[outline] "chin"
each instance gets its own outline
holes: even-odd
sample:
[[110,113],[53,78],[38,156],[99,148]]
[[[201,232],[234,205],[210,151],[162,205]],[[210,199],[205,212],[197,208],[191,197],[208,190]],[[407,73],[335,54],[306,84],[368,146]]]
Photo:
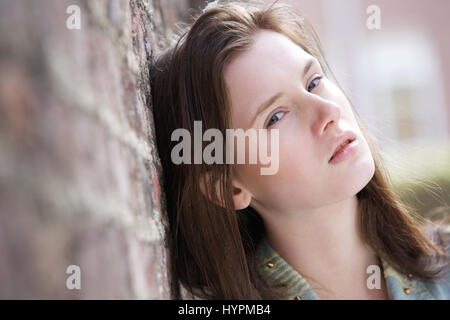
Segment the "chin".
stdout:
[[359,171],[358,179],[359,177],[358,182],[355,194],[359,192],[370,182],[374,175],[375,171],[375,163],[372,156],[370,154],[367,161],[366,160],[365,164],[362,169],[357,171]]

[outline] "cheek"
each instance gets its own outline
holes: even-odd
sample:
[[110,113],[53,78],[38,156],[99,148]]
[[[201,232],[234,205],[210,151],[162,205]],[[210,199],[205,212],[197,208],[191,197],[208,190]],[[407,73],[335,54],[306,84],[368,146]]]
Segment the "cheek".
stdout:
[[279,171],[280,175],[287,175],[293,178],[299,175],[302,179],[308,177],[309,173],[313,172],[318,170],[320,165],[320,149],[304,132],[306,131],[299,120],[295,119],[292,121],[287,122],[282,131],[280,129],[279,150]]
[[312,187],[317,179],[318,168],[317,159],[314,159],[313,153],[308,143],[291,136],[290,140],[280,137],[278,156],[279,165],[276,173],[272,175],[261,175],[261,168],[269,166],[245,164],[236,166],[236,172],[240,180],[250,191],[255,196],[260,199],[269,197],[273,200],[277,198],[289,196],[293,192],[301,191],[305,186]]
[[282,146],[280,150],[279,170],[278,174],[273,178],[276,178],[280,187],[289,192],[295,190],[300,191],[306,187],[313,188],[314,182],[318,176],[319,170],[317,158],[314,157],[313,150],[310,150],[307,145],[298,142],[296,143]]
[[[302,124],[297,118],[293,111],[291,112],[280,126],[279,132],[278,145],[276,148],[272,148],[278,161],[278,170],[276,174],[272,176],[268,176],[267,179],[274,186],[282,186],[284,183],[290,185],[290,188],[296,188],[300,185],[310,184],[312,177],[316,175],[320,167],[320,150],[304,132],[305,130]],[[262,180],[266,177],[261,176]]]

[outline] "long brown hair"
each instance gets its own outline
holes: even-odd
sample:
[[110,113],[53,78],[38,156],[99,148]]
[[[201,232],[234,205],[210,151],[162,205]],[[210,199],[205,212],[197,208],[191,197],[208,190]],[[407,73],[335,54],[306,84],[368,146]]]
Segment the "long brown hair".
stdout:
[[[224,67],[241,52],[249,48],[252,43],[252,37],[258,29],[272,30],[286,36],[319,61],[326,75],[334,77],[322,51],[320,42],[313,28],[300,12],[288,5],[275,2],[269,6],[255,1],[243,3],[222,3],[197,16],[191,26],[180,34],[178,41],[152,61],[150,75],[152,100],[158,151],[163,169],[163,180],[169,224],[168,242],[170,247],[172,287],[174,298],[180,298],[180,284],[190,292],[202,298],[223,299],[272,299],[283,298],[283,292],[270,287],[259,273],[255,259],[255,249],[265,230],[261,217],[251,206],[241,211],[234,209],[231,192],[232,164],[174,164],[171,159],[171,151],[177,142],[170,141],[173,130],[183,128],[194,134],[194,120],[202,121],[203,130],[217,127],[224,135],[230,120],[230,106],[223,74]],[[367,130],[354,106],[352,107],[359,125],[371,148],[375,163],[375,172],[373,178],[357,195],[360,210],[365,213],[360,215],[361,231],[365,240],[370,244],[377,254],[403,273],[410,273],[421,279],[433,279],[442,276],[448,267],[448,257],[444,249],[443,237],[439,229],[433,231],[433,236],[427,236],[423,228],[426,220],[404,204],[394,192],[383,164],[382,155],[376,141]],[[198,178],[206,171],[211,177],[206,186],[207,197],[201,191]],[[219,199],[223,199],[223,206],[218,206]]]

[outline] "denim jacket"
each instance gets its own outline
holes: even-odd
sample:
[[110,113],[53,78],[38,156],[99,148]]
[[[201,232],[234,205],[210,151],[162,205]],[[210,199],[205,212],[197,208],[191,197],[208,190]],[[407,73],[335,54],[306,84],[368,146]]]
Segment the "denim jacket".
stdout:
[[[265,278],[271,283],[277,285],[283,285],[287,286],[288,292],[287,300],[318,300],[319,298],[304,278],[285,261],[271,246],[266,236],[258,244],[256,255],[258,266]],[[386,282],[389,300],[450,300],[450,272],[447,276],[435,281],[421,281],[409,275],[405,275],[399,272],[381,258],[384,276]]]

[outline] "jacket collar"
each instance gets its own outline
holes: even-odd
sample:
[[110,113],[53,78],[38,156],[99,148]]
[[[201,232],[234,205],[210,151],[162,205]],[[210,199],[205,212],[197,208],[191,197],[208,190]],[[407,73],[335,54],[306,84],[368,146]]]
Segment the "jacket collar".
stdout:
[[[293,268],[273,249],[268,241],[267,237],[263,237],[257,247],[256,256],[257,264],[263,275],[271,284],[278,286],[284,286],[288,289],[286,299],[291,300],[318,300],[318,297],[302,275]],[[426,288],[423,283],[409,276],[404,275],[396,270],[388,263],[383,259],[380,258],[383,268],[383,274],[386,282],[389,298],[392,300],[408,300],[435,299]]]

